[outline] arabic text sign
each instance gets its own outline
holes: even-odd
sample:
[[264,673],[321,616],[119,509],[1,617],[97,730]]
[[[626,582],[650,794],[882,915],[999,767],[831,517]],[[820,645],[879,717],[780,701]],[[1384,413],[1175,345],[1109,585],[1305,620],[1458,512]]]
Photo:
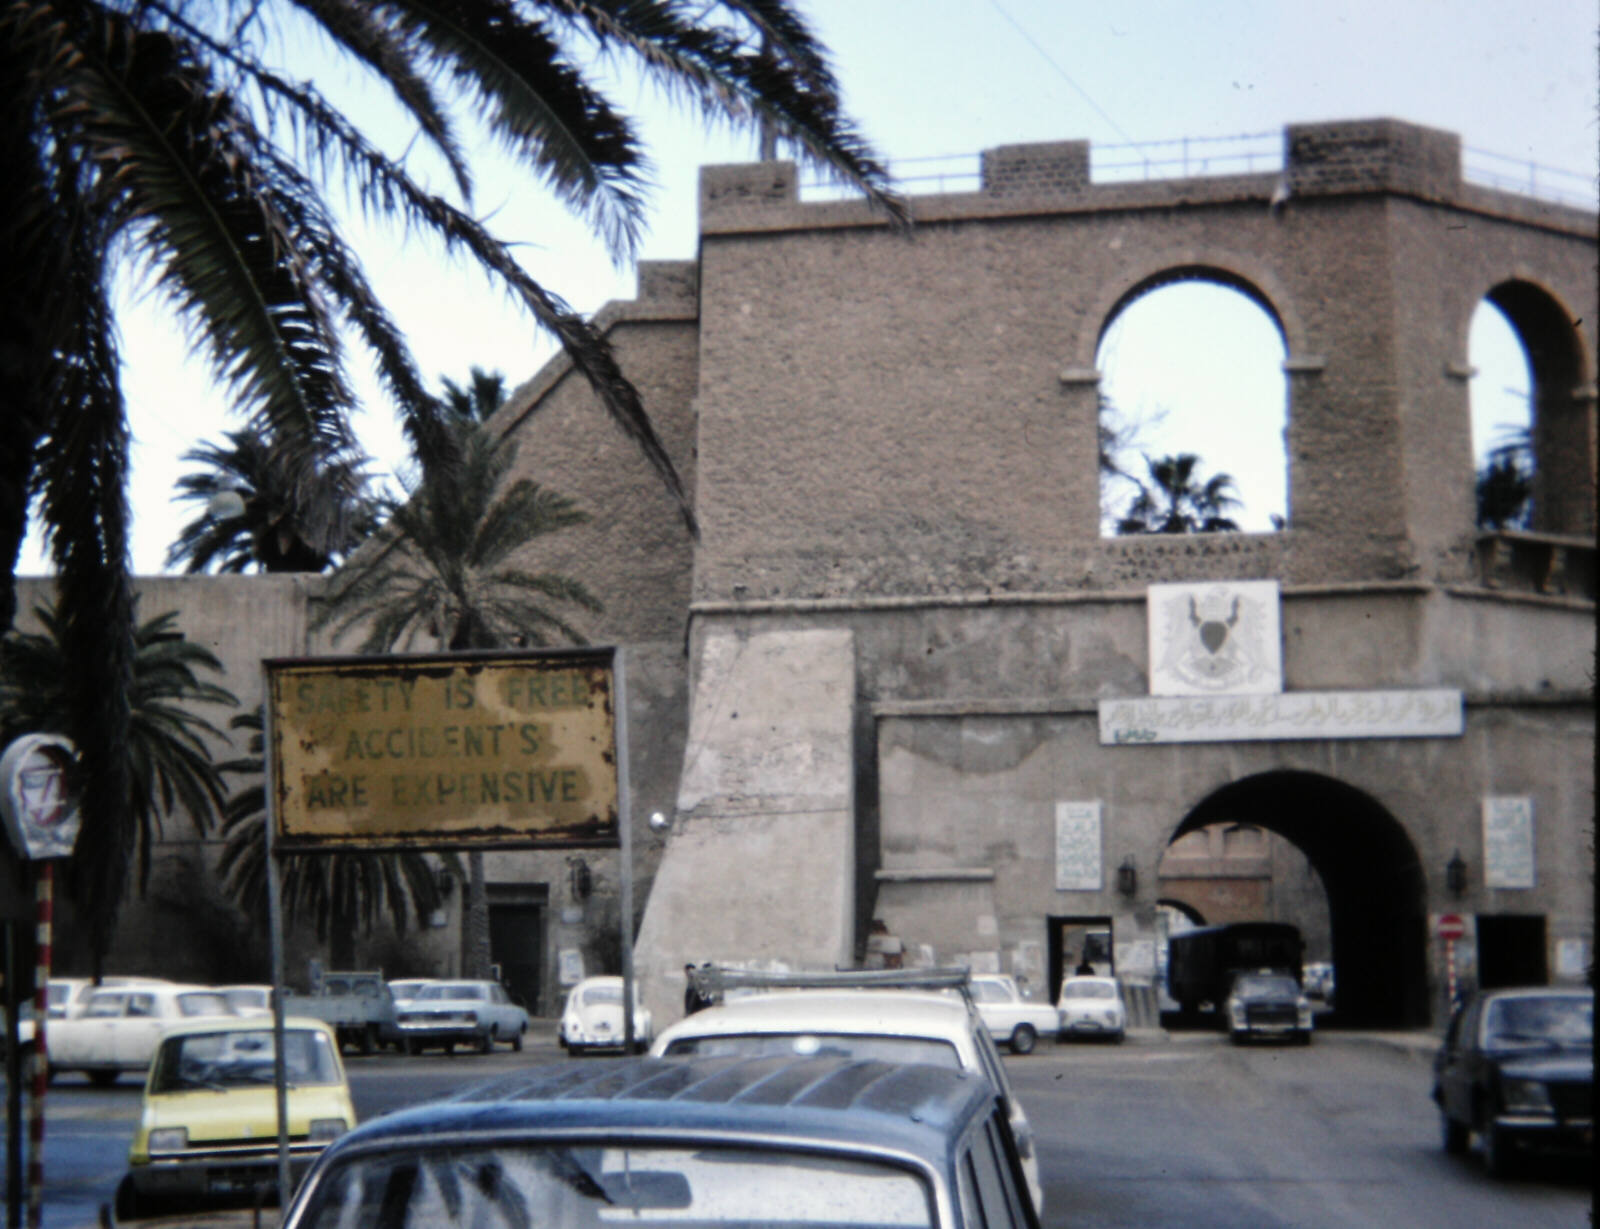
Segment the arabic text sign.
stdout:
[[1455,690],[1417,690],[1318,692],[1206,697],[1136,698],[1101,700],[1098,707],[1101,745],[1125,745],[1270,740],[1460,736],[1465,728],[1461,692]]
[[606,845],[617,841],[617,790],[612,652],[605,650],[504,656],[310,659],[267,662],[277,840],[286,847]]

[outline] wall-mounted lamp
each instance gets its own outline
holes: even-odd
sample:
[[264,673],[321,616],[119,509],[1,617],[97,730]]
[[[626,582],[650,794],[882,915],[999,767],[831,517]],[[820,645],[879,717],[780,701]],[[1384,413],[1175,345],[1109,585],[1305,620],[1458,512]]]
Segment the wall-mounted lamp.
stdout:
[[1464,894],[1467,884],[1467,865],[1456,849],[1446,866],[1446,883],[1447,889],[1452,896],[1459,898]]
[[587,899],[592,891],[592,873],[585,859],[578,856],[572,856],[567,859],[569,870],[569,883],[572,899],[578,902]]
[[672,827],[672,818],[662,811],[654,811],[649,817],[648,823],[652,831],[659,834],[664,834]]
[[1117,890],[1123,895],[1131,897],[1137,893],[1137,871],[1133,860],[1130,856],[1125,858],[1117,870],[1116,875]]
[[449,898],[453,889],[455,880],[447,867],[441,866],[435,869],[435,887],[437,895],[442,901]]

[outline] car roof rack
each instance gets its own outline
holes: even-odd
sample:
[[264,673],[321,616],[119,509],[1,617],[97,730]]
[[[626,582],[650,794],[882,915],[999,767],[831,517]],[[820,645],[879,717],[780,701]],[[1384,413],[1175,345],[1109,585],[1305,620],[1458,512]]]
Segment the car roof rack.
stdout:
[[715,997],[730,989],[774,990],[779,989],[892,989],[957,991],[970,1000],[970,971],[964,967],[896,969],[844,969],[813,971],[772,971],[743,969],[730,966],[704,965],[693,970],[694,987],[703,995]]

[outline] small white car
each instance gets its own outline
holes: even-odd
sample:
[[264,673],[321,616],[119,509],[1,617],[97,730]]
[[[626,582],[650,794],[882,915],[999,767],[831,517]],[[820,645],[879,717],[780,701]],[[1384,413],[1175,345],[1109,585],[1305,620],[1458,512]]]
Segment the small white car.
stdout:
[[1040,1036],[1054,1037],[1058,1030],[1057,1010],[1050,1005],[1026,999],[1012,975],[972,975],[967,990],[995,1044],[1006,1044],[1014,1054],[1027,1054],[1033,1051]]
[[1059,1038],[1092,1037],[1121,1042],[1126,1034],[1127,1013],[1118,982],[1114,978],[1083,975],[1068,977],[1063,983],[1057,1007]]
[[490,1052],[496,1042],[507,1042],[513,1050],[521,1051],[529,1019],[525,1009],[512,1001],[502,985],[491,980],[439,980],[422,987],[414,997],[396,1007],[396,1019],[405,1052],[414,1053],[429,1046],[441,1046],[448,1054],[456,1044],[473,1045],[484,1053]]
[[[623,978],[613,975],[603,975],[583,979],[569,992],[557,1029],[559,1045],[576,1055],[592,1050],[609,1049],[621,1051],[624,1047]],[[634,998],[634,1025],[635,1051],[642,1052],[649,1047],[654,1036],[652,1014],[640,1002],[636,983]]]
[[[835,1055],[900,1063],[924,1063],[980,1073],[988,1079],[1005,1107],[1035,1207],[1042,1208],[1043,1195],[1032,1129],[1014,1094],[998,1050],[975,1008],[956,993],[910,989],[780,989],[729,998],[722,1004],[697,1011],[663,1031],[650,1050],[654,1057],[762,1057],[784,1055]],[[860,975],[842,974],[841,982]]]
[[221,993],[211,987],[165,983],[100,988],[91,993],[81,1015],[48,1022],[49,1074],[81,1069],[96,1085],[109,1086],[124,1072],[145,1073],[164,1029],[178,1022],[203,1017],[238,1019]]

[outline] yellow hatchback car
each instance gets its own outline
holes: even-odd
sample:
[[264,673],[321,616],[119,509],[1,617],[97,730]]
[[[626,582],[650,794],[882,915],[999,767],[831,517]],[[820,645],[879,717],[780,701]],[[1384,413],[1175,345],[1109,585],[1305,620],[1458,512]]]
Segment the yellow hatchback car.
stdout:
[[[130,1151],[129,1171],[117,1189],[115,1209],[119,1221],[154,1215],[170,1204],[233,1203],[243,1200],[270,1202],[275,1196],[277,1173],[277,1128],[274,1032],[269,1017],[253,1016],[235,1020],[212,1018],[175,1026],[164,1033],[148,1070],[141,1117]],[[324,1147],[356,1125],[356,1118],[334,1030],[319,1019],[288,1018],[284,1041],[291,1169],[295,1183]]]

